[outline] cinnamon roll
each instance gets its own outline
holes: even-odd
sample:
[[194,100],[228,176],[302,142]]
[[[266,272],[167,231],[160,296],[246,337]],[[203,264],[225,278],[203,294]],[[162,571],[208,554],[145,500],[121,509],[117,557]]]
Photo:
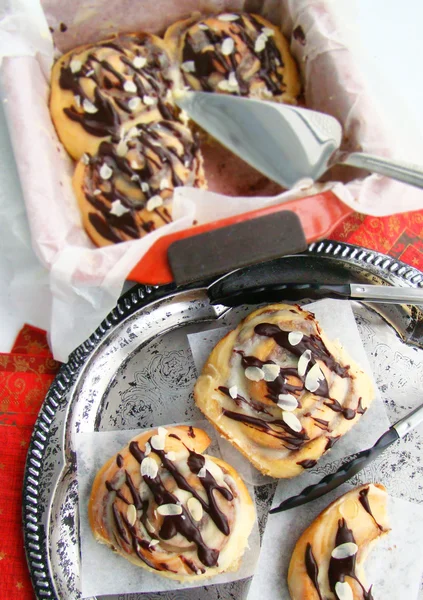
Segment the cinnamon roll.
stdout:
[[290,53],[288,42],[278,28],[258,15],[243,13],[224,13],[199,19],[195,18],[177,22],[169,27],[165,35],[165,40],[180,66],[184,81],[191,89],[210,92],[220,92],[295,104],[300,93],[300,85],[298,71],[294,60]]
[[180,122],[169,120],[163,120],[145,124],[141,122],[127,123],[121,131],[121,137],[118,143],[103,141],[94,155],[84,154],[76,166],[73,181],[73,185],[82,215],[84,227],[96,245],[101,246],[139,238],[172,221],[172,202],[174,187],[184,185],[206,187],[201,158],[195,134]]
[[99,542],[104,543],[134,564],[165,577],[181,581],[194,581],[208,578],[222,572],[237,569],[245,549],[255,518],[253,503],[241,479],[231,466],[217,458],[202,454],[211,443],[206,433],[200,429],[184,426],[163,427],[140,434],[104,465],[95,478],[89,502],[89,520],[94,535]]
[[387,502],[387,492],[381,484],[369,484],[353,490],[339,498],[323,511],[298,540],[291,559],[288,574],[288,586],[292,600],[321,600],[325,598],[334,598],[338,600],[373,600],[372,590],[364,584],[363,564],[371,544],[382,535],[389,531],[389,527],[386,508]]
[[79,159],[84,152],[95,153],[101,141],[113,139],[117,136],[121,125],[143,113],[145,122],[177,118],[171,91],[179,77],[178,69],[173,66],[168,54],[163,40],[151,34],[138,33],[120,35],[93,45],[81,46],[62,56],[55,64],[52,71],[51,84],[50,109],[53,121],[60,139],[68,152],[75,159]]
[[318,459],[343,435],[352,428],[366,411],[374,395],[371,380],[351,359],[341,346],[327,338],[313,314],[297,306],[274,304],[255,311],[242,321],[237,328],[224,337],[212,351],[195,386],[194,394],[196,404],[219,431],[263,473],[278,478],[292,477],[315,465]]

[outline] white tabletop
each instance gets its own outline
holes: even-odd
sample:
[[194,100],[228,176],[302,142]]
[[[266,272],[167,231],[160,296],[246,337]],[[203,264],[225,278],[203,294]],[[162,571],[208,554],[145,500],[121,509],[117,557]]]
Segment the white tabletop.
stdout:
[[[421,113],[423,102],[423,78],[421,74],[421,57],[423,53],[423,38],[420,25],[423,21],[423,1],[417,0],[332,0],[334,10],[338,10],[347,24],[347,37],[359,43],[361,49],[357,49],[357,58],[371,90],[387,115],[394,115],[403,123],[405,128],[415,135],[417,130],[423,136],[423,120]],[[8,352],[19,329],[26,322],[48,329],[48,323],[37,322],[29,288],[25,284],[25,272],[30,269],[38,269],[37,286],[48,286],[46,271],[39,265],[33,252],[26,241],[24,233],[27,229],[22,196],[15,166],[3,110],[0,110],[0,203],[15,213],[14,221],[18,231],[22,231],[21,243],[12,242],[10,232],[0,227],[0,352]],[[10,289],[12,273],[8,257],[12,255],[17,258],[19,279],[14,288]],[[0,0],[0,10],[5,4],[6,0]],[[423,162],[423,158],[416,157],[416,162]]]

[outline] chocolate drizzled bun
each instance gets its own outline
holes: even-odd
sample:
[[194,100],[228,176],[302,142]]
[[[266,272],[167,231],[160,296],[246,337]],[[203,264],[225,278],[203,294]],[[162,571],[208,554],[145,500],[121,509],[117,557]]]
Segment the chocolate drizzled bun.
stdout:
[[84,154],[77,165],[73,180],[73,184],[83,218],[84,227],[94,242],[99,246],[141,238],[148,233],[172,221],[172,202],[174,187],[183,185],[205,187],[201,156],[194,134],[180,122],[163,120],[146,124],[142,122],[128,124],[122,129],[120,141],[115,143],[103,141],[94,155]]
[[192,19],[177,22],[168,29],[165,35],[165,40],[180,66],[185,84],[195,90],[226,93],[294,104],[300,92],[299,76],[295,62],[290,53],[287,40],[275,26],[258,15],[242,13],[223,13],[198,20]]
[[151,430],[135,437],[130,443],[104,465],[95,478],[89,502],[89,520],[94,535],[99,542],[104,543],[134,564],[165,577],[181,581],[198,581],[238,567],[255,519],[254,505],[243,482],[231,466],[216,458],[202,454],[211,443],[206,433],[200,429],[184,426],[170,426]]
[[[389,531],[387,512],[387,492],[381,484],[367,484],[351,491],[339,498],[321,513],[302,535],[295,546],[288,572],[288,584],[291,600],[322,600],[328,598],[339,600],[373,600],[372,587],[365,586],[364,569],[364,561],[374,541]],[[367,509],[363,506],[362,497],[366,497]]]
[[178,69],[173,66],[162,39],[150,34],[141,33],[137,34],[123,34],[97,44],[79,47],[61,57],[55,64],[52,71],[50,106],[51,115],[60,139],[71,156],[76,159],[80,158],[84,152],[95,153],[102,140],[112,140],[118,136],[121,125],[143,114],[144,122],[176,118],[177,112],[173,103],[171,91],[179,77]]
[[278,478],[292,477],[315,465],[318,459],[362,417],[374,396],[371,380],[350,358],[340,345],[327,339],[313,314],[297,306],[274,304],[260,309],[252,313],[218,343],[211,353],[195,386],[194,394],[197,405],[220,432],[232,443],[263,473]]

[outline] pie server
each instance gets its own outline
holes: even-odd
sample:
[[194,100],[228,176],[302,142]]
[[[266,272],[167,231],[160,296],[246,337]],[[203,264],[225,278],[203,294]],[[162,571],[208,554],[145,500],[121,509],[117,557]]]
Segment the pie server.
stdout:
[[189,116],[212,136],[245,161],[272,180],[287,188],[291,188],[304,180],[316,181],[331,167],[336,164],[344,164],[387,176],[423,189],[423,167],[383,158],[360,152],[344,152],[339,150],[342,138],[342,128],[339,122],[331,116],[319,112],[278,103],[238,97],[226,94],[213,94],[205,92],[177,91],[174,95],[176,104],[187,112]]
[[270,514],[281,512],[300,506],[320,497],[335,489],[342,484],[355,475],[381,454],[387,448],[396,441],[405,435],[423,421],[423,403],[405,417],[394,424],[383,434],[372,448],[363,451],[359,453],[345,463],[335,472],[326,476],[319,482],[303,489],[301,493],[285,500],[277,507],[270,510]]

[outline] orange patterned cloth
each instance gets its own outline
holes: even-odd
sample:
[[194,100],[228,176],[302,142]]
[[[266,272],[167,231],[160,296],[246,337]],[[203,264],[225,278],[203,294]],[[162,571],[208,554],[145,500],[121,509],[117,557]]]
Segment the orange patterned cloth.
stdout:
[[[0,484],[2,492],[0,496],[0,599],[33,600],[34,595],[25,560],[21,520],[21,503],[22,483],[27,450],[33,426],[43,399],[60,365],[52,359],[44,332],[26,324],[19,334],[10,354],[0,354],[0,432],[2,443],[2,453],[0,457]],[[348,242],[388,254],[423,271],[423,210],[384,218],[369,217],[354,213],[346,218],[331,235],[331,239]]]

